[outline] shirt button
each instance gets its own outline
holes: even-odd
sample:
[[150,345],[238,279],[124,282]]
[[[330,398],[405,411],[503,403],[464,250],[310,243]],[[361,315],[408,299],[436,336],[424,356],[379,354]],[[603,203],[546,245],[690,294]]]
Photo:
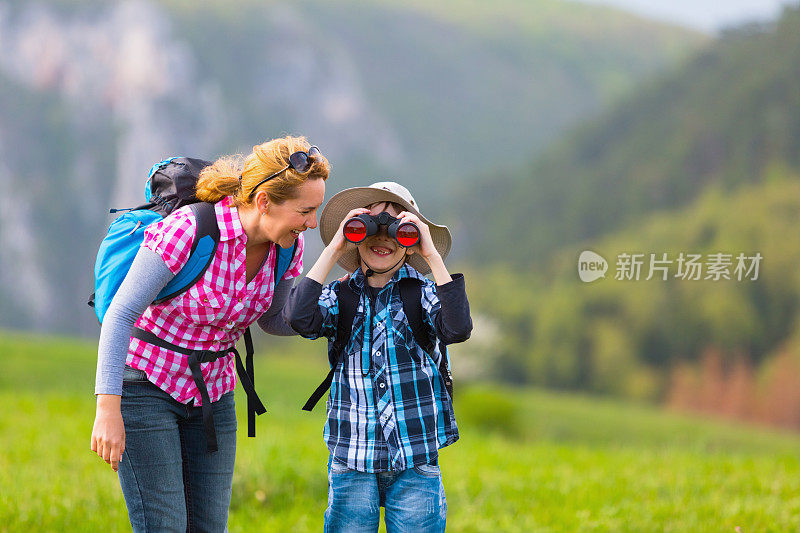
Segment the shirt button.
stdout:
[[381,389],[385,388],[385,384],[384,383],[380,383],[379,386]]
[[380,357],[381,356],[381,352],[379,351],[378,350],[375,354],[376,357]]

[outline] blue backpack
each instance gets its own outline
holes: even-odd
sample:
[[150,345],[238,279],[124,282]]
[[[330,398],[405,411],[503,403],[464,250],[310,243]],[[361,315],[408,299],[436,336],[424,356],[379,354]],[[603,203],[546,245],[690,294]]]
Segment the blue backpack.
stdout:
[[[187,263],[161,291],[153,303],[162,303],[182,293],[196,283],[203,275],[214,257],[220,236],[213,204],[199,201],[195,195],[197,181],[201,170],[212,163],[201,159],[176,157],[157,162],[149,171],[145,193],[145,204],[131,209],[112,209],[110,212],[127,211],[112,222],[106,236],[101,243],[95,265],[95,292],[90,296],[88,304],[93,307],[101,324],[113,298],[127,274],[144,238],[145,229],[150,225],[161,220],[176,209],[189,204],[197,220],[197,230]],[[210,403],[198,364],[214,360],[228,353],[191,351],[158,338],[148,332],[135,328],[133,336],[149,343],[187,355],[190,368],[203,400],[203,413],[209,451],[215,451],[217,446]],[[255,414],[262,414],[266,410],[254,391],[253,354],[252,338],[248,327],[244,333],[246,348],[246,368],[235,348],[230,350],[236,354],[237,373],[248,397],[248,420],[249,436],[255,436]],[[276,247],[275,282],[281,279],[291,263],[297,244],[297,240],[292,248]]]
[[[219,240],[219,231],[213,205],[198,201],[195,195],[195,188],[200,171],[212,162],[189,158],[170,158],[153,165],[148,175],[144,204],[134,208],[122,210],[112,209],[112,213],[122,211],[128,211],[112,222],[106,236],[100,245],[95,265],[95,292],[91,295],[88,304],[93,307],[100,323],[126,275],[143,240],[145,230],[149,225],[159,221],[179,207],[190,205],[197,222],[197,231],[187,263],[159,294],[153,303],[162,303],[184,292],[202,277],[214,256]],[[295,251],[294,247],[285,249],[278,246],[275,280],[279,280],[287,270]]]

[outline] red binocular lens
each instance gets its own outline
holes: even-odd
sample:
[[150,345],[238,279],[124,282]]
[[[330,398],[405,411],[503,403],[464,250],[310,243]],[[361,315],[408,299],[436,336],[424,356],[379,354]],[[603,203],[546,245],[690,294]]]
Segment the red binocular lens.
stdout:
[[415,224],[411,223],[402,223],[396,230],[395,238],[400,245],[406,247],[414,246],[418,242],[420,237],[419,230]]
[[362,242],[367,236],[367,227],[364,221],[356,217],[354,217],[347,221],[343,228],[344,236],[348,241],[356,244]]
[[359,215],[348,220],[343,227],[343,232],[345,237],[348,241],[356,244],[360,243],[368,236],[376,234],[381,226],[386,226],[388,236],[396,240],[398,244],[404,247],[411,247],[418,243],[420,238],[419,228],[414,223],[408,222],[402,223],[397,219],[393,217],[386,212],[383,212],[378,215],[374,216],[367,214]]

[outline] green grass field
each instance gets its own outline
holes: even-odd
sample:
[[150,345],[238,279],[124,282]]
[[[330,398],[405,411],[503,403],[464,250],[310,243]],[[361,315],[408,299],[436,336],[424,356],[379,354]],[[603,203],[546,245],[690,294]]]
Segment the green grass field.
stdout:
[[[528,389],[513,390],[497,385],[466,385],[457,383],[456,408],[462,440],[442,452],[441,462],[448,502],[448,531],[738,531],[800,531],[800,436],[670,414],[649,407]],[[0,375],[0,531],[127,531],[130,527],[116,475],[88,447],[94,412],[93,386],[95,355],[94,343],[57,339],[40,340],[7,333],[0,335],[0,346],[5,370]],[[240,435],[230,519],[230,531],[321,531],[327,491],[326,466],[327,453],[321,437],[324,410],[320,407],[311,415],[299,408],[325,372],[324,345],[300,340],[276,342],[273,338],[259,337],[262,354],[257,360],[257,387],[269,410],[258,419],[258,438],[246,438],[243,397],[237,395]]]

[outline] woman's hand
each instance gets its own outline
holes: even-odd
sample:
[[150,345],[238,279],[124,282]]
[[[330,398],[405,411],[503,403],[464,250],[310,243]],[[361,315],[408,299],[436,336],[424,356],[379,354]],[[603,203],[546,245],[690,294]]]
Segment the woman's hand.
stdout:
[[116,473],[125,449],[125,430],[121,410],[121,395],[98,394],[97,399],[97,406],[95,419],[91,437],[91,449],[107,462]]

